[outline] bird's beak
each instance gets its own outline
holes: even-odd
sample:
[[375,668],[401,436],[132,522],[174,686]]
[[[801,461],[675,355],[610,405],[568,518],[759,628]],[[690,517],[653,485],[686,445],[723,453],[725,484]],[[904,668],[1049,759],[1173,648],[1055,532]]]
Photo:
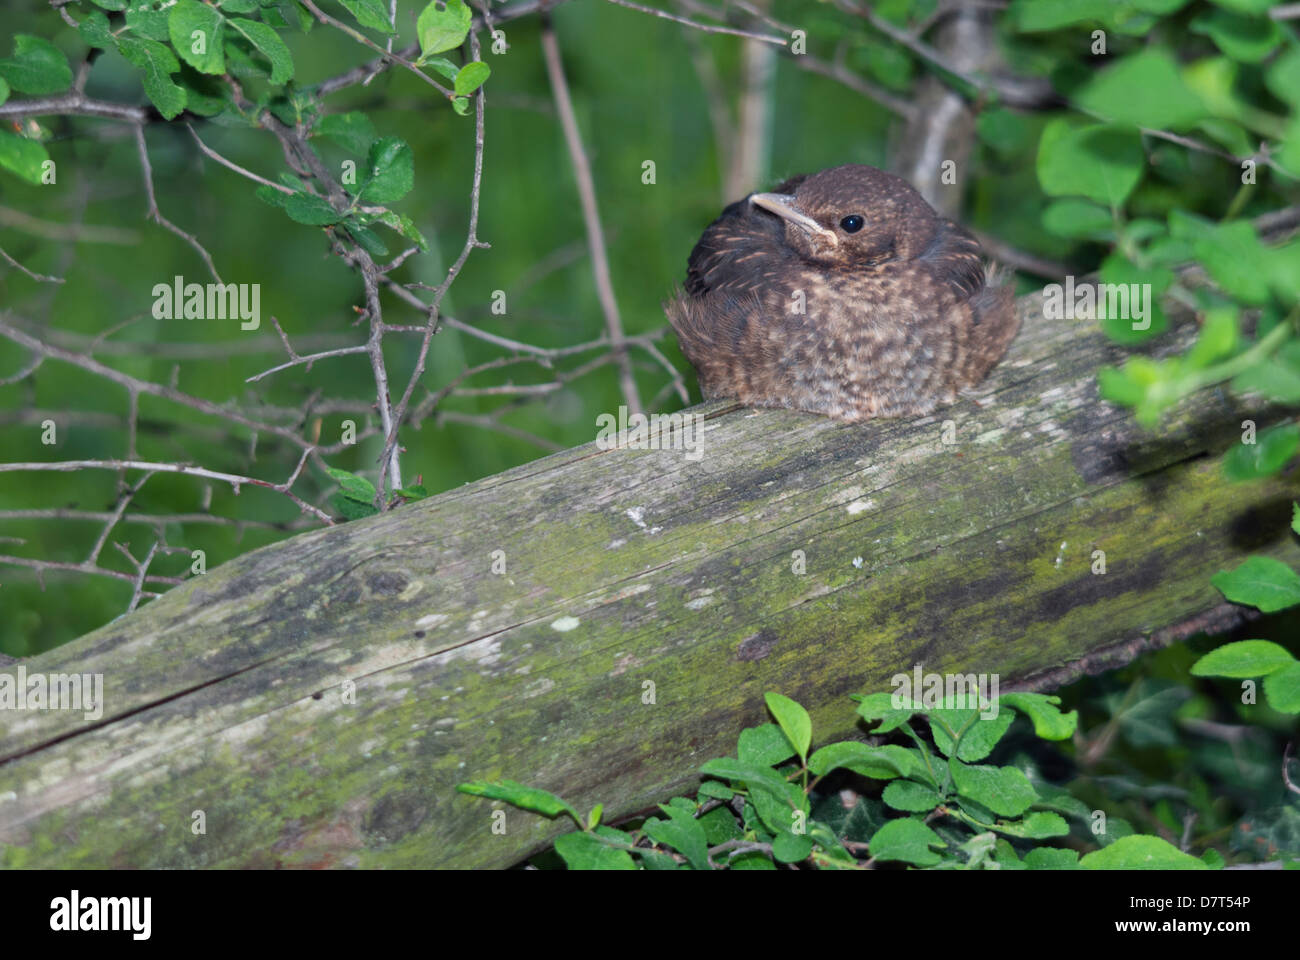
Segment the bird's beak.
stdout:
[[824,227],[798,209],[794,195],[769,193],[755,193],[750,196],[750,202],[798,226],[813,238],[818,239],[832,247],[838,246],[839,238],[835,232]]

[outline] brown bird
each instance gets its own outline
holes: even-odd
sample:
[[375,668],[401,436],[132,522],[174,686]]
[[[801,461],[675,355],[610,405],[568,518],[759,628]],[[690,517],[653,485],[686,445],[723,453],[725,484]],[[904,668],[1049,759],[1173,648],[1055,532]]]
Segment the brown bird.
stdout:
[[696,369],[705,398],[735,397],[745,405],[794,408],[846,420],[922,414],[955,400],[959,390],[977,384],[1003,355],[1019,326],[1011,287],[987,279],[978,242],[958,225],[939,216],[905,180],[870,166],[850,164],[787,180],[770,193],[756,193],[730,205],[706,230],[689,257],[685,289],[664,305],[685,354]]

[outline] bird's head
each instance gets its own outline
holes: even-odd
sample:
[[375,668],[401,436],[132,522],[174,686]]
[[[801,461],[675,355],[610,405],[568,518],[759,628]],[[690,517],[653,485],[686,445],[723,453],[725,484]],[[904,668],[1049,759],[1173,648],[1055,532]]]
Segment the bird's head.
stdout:
[[941,222],[935,212],[912,186],[901,178],[870,166],[850,164],[825,170],[799,180],[791,193],[755,193],[749,197],[751,204],[785,220],[785,241],[807,260],[845,266],[860,266],[917,258],[927,249]]

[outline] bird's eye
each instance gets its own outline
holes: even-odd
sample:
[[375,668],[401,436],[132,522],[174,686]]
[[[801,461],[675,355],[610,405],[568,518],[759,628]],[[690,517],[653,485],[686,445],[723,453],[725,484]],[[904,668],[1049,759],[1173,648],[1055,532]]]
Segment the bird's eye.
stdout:
[[842,219],[839,226],[847,233],[854,233],[862,229],[865,223],[864,217],[860,215],[849,215]]

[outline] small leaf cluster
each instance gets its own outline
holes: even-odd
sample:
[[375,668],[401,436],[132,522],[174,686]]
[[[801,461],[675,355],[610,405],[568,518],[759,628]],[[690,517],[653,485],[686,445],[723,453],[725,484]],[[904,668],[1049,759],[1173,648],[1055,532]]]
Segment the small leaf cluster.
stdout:
[[[1058,710],[1059,698],[1029,692],[1001,695],[996,711],[955,702],[929,707],[887,693],[858,697],[858,715],[880,734],[903,734],[911,745],[842,741],[812,751],[813,723],[801,704],[773,691],[764,696],[775,722],[744,730],[738,739],[736,756],[711,760],[700,768],[705,778],[695,799],[677,797],[659,806],[659,813],[620,827],[602,824],[600,805],[585,817],[553,793],[510,781],[464,783],[460,792],[505,802],[548,817],[568,815],[580,830],[557,838],[554,850],[570,869],[773,869],[795,864],[826,869],[863,869],[889,864],[922,869],[1207,869],[1210,863],[1183,853],[1159,837],[1130,834],[1102,838],[1106,847],[1080,856],[1076,849],[1037,843],[1070,834],[1067,815],[1087,823],[1089,811],[1061,789],[1031,782],[1018,767],[985,763],[1018,715],[1029,719],[1038,737],[1057,741],[1073,735],[1078,715]],[[849,810],[835,798],[816,799],[815,786],[837,769],[886,783],[879,802],[863,797]]]

